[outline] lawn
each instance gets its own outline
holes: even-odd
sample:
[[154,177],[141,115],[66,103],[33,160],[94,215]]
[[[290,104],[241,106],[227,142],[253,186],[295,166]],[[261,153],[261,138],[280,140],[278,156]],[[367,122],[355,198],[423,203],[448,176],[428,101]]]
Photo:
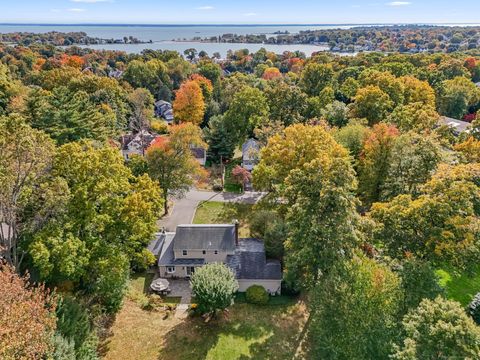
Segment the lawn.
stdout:
[[304,325],[306,321],[306,314],[303,304],[295,302],[291,305],[263,306],[257,306],[246,304],[236,304],[231,308],[228,319],[223,318],[206,324],[200,319],[188,319],[173,329],[169,334],[165,346],[159,355],[159,359],[169,360],[174,359],[182,360],[193,359],[224,360],[247,359],[292,359],[300,342]]
[[235,219],[240,222],[239,236],[244,238],[250,236],[249,224],[248,224],[252,209],[252,205],[248,204],[214,202],[213,202],[204,202],[199,205],[196,211],[193,221],[194,224],[223,224],[225,223],[230,224]]
[[[303,302],[286,297],[279,297],[275,305],[257,306],[238,302],[230,308],[228,318],[220,317],[207,324],[200,318],[178,319],[171,312],[168,317],[164,311],[143,311],[138,303],[127,296],[124,306],[117,315],[111,330],[111,336],[103,342],[101,348],[105,359],[110,360],[118,359],[127,360],[198,360],[202,359],[215,360],[253,359],[291,359],[295,353],[302,338],[307,315]],[[150,280],[143,275],[137,275],[131,278],[130,292],[141,292]]]
[[440,285],[446,290],[446,294],[448,298],[459,302],[465,306],[469,304],[476,293],[480,292],[480,266],[472,273],[463,273],[457,274],[453,271],[445,268],[436,271],[440,279]]

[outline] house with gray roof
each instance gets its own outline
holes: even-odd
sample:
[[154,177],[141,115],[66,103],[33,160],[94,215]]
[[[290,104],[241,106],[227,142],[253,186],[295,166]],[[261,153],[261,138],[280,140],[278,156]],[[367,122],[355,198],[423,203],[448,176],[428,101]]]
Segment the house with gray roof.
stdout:
[[280,261],[267,259],[263,242],[257,239],[238,238],[238,224],[210,224],[206,225],[179,225],[174,233],[160,233],[154,241],[150,244],[149,249],[157,258],[160,278],[189,278],[197,268],[209,263],[223,263],[232,269],[239,284],[239,291],[243,292],[252,285],[262,285],[270,294],[280,294],[282,274]]
[[249,171],[252,171],[259,161],[260,143],[256,140],[251,138],[246,141],[242,146],[242,167]]
[[471,128],[471,123],[464,121],[444,116],[441,116],[437,124],[439,127],[444,126],[448,127],[452,130],[454,134],[458,136],[460,134],[465,132],[469,132]]
[[155,116],[161,118],[162,118],[169,124],[173,123],[174,119],[172,104],[168,102],[163,100],[158,100],[160,101],[155,102]]
[[128,161],[132,155],[144,156],[145,152],[155,139],[159,137],[159,135],[143,130],[137,133],[131,133],[124,135],[120,138],[121,150],[123,156],[126,161]]

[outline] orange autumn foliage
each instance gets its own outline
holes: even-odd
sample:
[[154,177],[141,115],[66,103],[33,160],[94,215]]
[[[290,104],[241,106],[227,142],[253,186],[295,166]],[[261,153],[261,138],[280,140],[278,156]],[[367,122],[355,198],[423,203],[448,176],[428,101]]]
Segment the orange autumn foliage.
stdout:
[[173,103],[173,109],[175,120],[178,123],[190,122],[194,124],[199,125],[203,120],[205,109],[205,103],[203,93],[198,81],[190,80],[183,83],[180,88],[175,94],[175,99]]
[[272,67],[268,68],[264,71],[262,78],[266,80],[270,80],[278,78],[282,76],[282,75],[278,68]]
[[67,66],[79,69],[82,69],[84,65],[84,61],[82,57],[76,55],[72,55],[70,56],[64,53],[61,57],[60,62],[62,66]]
[[55,306],[56,302],[54,296],[42,286],[35,287],[29,284],[28,278],[19,277],[9,265],[0,264],[0,359],[29,359],[33,360],[46,358],[52,351],[52,338],[56,327]]

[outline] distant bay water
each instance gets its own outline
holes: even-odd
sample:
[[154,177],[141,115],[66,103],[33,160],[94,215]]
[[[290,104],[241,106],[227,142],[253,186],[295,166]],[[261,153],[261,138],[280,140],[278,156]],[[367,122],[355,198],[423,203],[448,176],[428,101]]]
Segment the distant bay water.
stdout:
[[[24,32],[43,33],[52,31],[65,32],[85,32],[88,36],[106,39],[122,39],[131,36],[145,42],[153,41],[152,43],[138,44],[105,44],[84,46],[94,49],[118,50],[130,53],[140,53],[143,49],[166,50],[175,50],[181,53],[188,48],[193,48],[206,51],[210,55],[218,51],[224,58],[229,50],[248,49],[252,52],[258,51],[261,47],[265,47],[268,51],[279,53],[286,51],[303,51],[307,56],[317,51],[328,50],[326,46],[297,44],[293,45],[278,45],[234,43],[217,43],[195,42],[187,41],[196,37],[205,38],[227,34],[245,35],[250,34],[264,34],[274,36],[274,32],[283,32],[287,31],[292,34],[307,30],[328,29],[346,29],[361,25],[350,24],[340,25],[295,25],[66,25],[44,24],[0,24],[0,33]],[[457,24],[467,26],[472,24]]]

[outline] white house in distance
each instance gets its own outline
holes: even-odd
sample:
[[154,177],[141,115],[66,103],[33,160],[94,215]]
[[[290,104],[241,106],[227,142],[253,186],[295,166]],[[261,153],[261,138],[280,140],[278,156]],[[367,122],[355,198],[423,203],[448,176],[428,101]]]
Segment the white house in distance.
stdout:
[[161,278],[189,278],[197,268],[209,263],[223,263],[232,269],[236,276],[239,286],[239,292],[245,292],[251,285],[261,285],[272,295],[281,294],[281,286],[282,274],[280,261],[267,259],[263,242],[257,239],[243,238],[238,238],[238,224],[209,224],[207,225],[179,225],[174,233],[160,233],[157,238],[149,246],[149,250],[157,257],[159,274]]
[[259,161],[260,143],[254,139],[250,138],[242,146],[242,167],[249,171],[252,171]]

